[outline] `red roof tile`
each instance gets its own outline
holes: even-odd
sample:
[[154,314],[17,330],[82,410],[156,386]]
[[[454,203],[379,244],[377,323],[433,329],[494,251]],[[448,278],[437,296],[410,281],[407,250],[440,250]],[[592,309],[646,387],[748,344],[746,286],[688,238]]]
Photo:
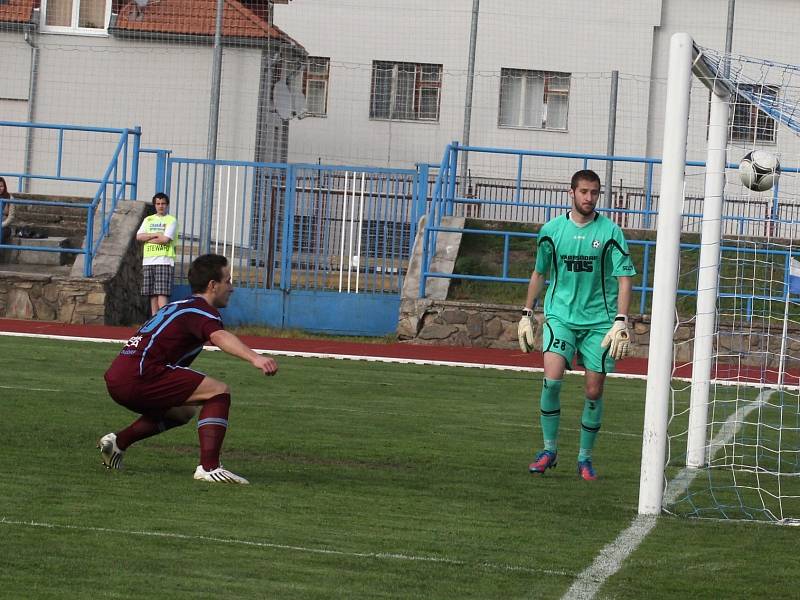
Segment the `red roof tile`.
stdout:
[[10,0],[4,4],[0,4],[0,22],[13,23],[25,23],[30,22],[34,5],[34,0]]
[[[152,0],[140,13],[135,2],[127,2],[120,8],[115,28],[119,30],[184,35],[214,36],[215,29],[217,0]],[[248,8],[237,0],[224,0],[223,37],[259,39],[279,39],[300,46],[278,28],[270,25],[266,19]]]

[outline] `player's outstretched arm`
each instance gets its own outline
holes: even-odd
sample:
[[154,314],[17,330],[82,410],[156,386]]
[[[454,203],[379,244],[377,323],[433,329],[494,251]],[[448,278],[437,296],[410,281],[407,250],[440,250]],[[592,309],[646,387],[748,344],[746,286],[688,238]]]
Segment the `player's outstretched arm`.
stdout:
[[225,330],[219,330],[212,333],[210,337],[210,341],[222,350],[231,355],[242,359],[250,363],[255,367],[259,369],[266,375],[273,375],[277,373],[278,369],[276,361],[272,358],[268,356],[258,354],[248,347],[235,335]]

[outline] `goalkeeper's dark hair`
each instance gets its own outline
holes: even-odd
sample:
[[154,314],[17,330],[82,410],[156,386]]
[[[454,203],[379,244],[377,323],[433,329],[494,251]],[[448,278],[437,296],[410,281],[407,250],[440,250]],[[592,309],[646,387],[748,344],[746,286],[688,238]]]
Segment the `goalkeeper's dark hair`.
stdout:
[[573,191],[577,188],[579,180],[580,181],[597,182],[600,186],[601,182],[599,175],[595,171],[588,169],[583,169],[585,170],[580,170],[573,174],[571,180],[570,187]]
[[193,261],[189,269],[187,277],[193,293],[201,293],[205,292],[210,282],[213,281],[222,282],[222,269],[229,263],[225,256],[214,254],[206,254],[199,257]]

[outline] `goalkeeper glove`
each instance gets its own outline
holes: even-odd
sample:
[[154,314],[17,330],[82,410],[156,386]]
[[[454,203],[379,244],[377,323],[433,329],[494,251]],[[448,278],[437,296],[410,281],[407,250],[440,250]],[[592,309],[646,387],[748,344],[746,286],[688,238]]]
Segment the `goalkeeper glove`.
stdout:
[[520,348],[524,353],[528,353],[533,350],[534,342],[533,311],[531,309],[523,308],[523,314],[518,325],[518,339]]
[[630,337],[627,325],[627,317],[619,313],[615,319],[614,324],[605,336],[601,343],[602,348],[610,347],[609,354],[615,360],[619,360],[628,355],[629,349]]

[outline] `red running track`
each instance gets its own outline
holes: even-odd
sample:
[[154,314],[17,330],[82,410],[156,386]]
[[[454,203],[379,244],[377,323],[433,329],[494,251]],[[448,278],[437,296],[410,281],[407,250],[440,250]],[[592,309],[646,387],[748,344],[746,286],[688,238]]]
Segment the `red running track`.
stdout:
[[[351,358],[378,359],[459,364],[505,368],[542,368],[542,354],[537,352],[526,355],[518,350],[426,345],[409,343],[376,344],[333,340],[273,338],[269,337],[241,336],[242,340],[253,349],[279,353],[297,353]],[[59,337],[73,337],[110,340],[126,340],[134,334],[136,328],[92,325],[77,325],[43,321],[0,319],[0,332]],[[716,380],[727,381],[777,383],[779,374],[773,370],[763,370],[734,363],[729,365],[717,365]],[[616,373],[623,375],[643,376],[647,374],[647,359],[630,357],[617,362]],[[784,374],[784,384],[791,386],[800,386],[800,372],[793,369]],[[677,377],[691,378],[691,364],[678,366],[673,374]]]
[[[542,353],[525,354],[518,350],[426,345],[407,343],[374,344],[332,340],[306,339],[294,339],[248,336],[241,336],[242,340],[253,349],[278,352],[319,354],[352,357],[395,359],[410,361],[418,361],[518,368],[542,368]],[[74,337],[94,339],[126,340],[134,334],[136,328],[92,325],[78,325],[28,320],[0,319],[0,332],[60,337]],[[639,358],[627,358],[617,363],[617,373],[636,375],[645,375],[647,371],[647,360]]]

